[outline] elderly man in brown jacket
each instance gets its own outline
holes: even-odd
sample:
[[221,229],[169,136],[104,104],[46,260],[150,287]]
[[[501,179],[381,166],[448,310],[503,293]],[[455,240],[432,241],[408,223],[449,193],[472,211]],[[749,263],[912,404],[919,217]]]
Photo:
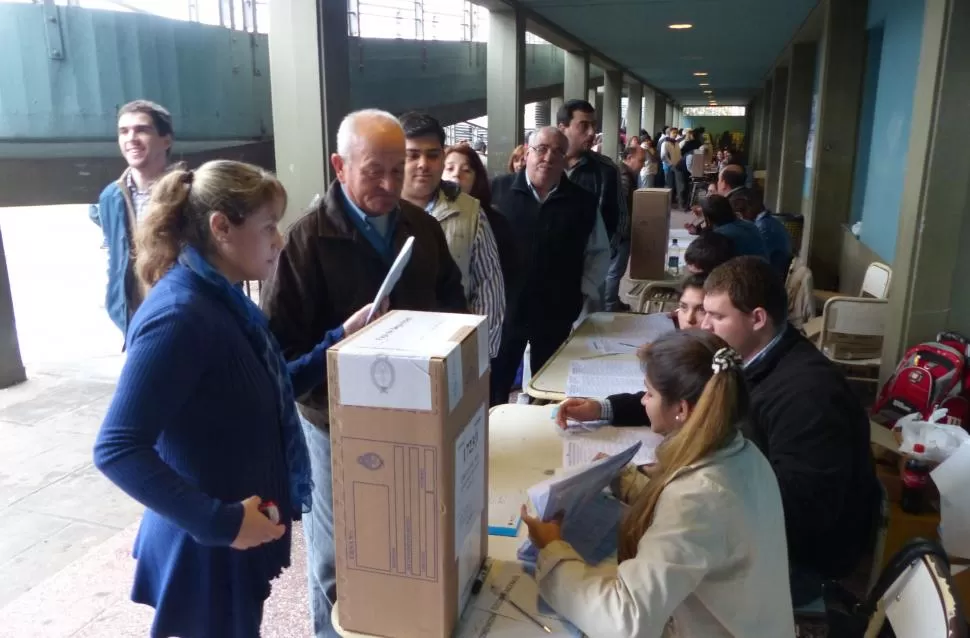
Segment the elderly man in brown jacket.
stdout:
[[[264,290],[262,302],[272,330],[288,359],[310,351],[326,332],[338,326],[356,310],[373,300],[399,249],[410,235],[415,238],[411,259],[390,296],[390,308],[432,311],[467,312],[460,271],[453,260],[439,223],[425,211],[401,199],[405,160],[405,135],[396,117],[383,111],[367,110],[349,114],[339,126],[336,153],[330,158],[338,178],[319,202],[291,227],[276,272]],[[297,400],[311,459],[314,487],[312,511],[303,517],[307,546],[311,610],[316,638],[336,636],[329,617],[336,595],[331,464],[327,386],[323,385]]]

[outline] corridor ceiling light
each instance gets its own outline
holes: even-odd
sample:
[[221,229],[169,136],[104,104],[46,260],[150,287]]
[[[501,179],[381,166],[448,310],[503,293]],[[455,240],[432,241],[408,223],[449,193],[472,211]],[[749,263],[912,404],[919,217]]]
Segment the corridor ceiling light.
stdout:
[[702,92],[706,94],[711,94],[714,92],[711,90],[706,90]]
[[708,83],[699,83],[699,86],[703,87],[710,86],[710,84]]
[[692,74],[696,77],[704,77],[708,76],[708,73],[706,72],[695,72]]
[[673,30],[683,30],[690,29],[694,26],[692,24],[682,23],[672,24],[668,27]]

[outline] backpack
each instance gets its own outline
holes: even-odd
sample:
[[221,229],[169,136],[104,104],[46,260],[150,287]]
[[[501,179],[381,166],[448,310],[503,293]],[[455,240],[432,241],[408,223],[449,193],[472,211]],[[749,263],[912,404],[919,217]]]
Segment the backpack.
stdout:
[[943,332],[938,334],[936,342],[924,342],[913,347],[908,350],[892,376],[882,388],[872,409],[871,413],[873,420],[891,428],[900,417],[917,412],[927,419],[935,409],[944,408],[948,410],[945,423],[966,426],[970,412],[970,367],[970,340],[957,333]]

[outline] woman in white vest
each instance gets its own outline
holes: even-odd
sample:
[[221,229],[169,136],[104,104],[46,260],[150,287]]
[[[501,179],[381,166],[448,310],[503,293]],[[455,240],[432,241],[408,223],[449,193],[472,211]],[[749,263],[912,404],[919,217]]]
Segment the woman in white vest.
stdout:
[[443,181],[445,134],[439,122],[428,114],[408,113],[399,118],[405,132],[407,148],[402,198],[424,209],[441,223],[451,254],[462,274],[462,281],[471,311],[488,317],[490,358],[498,354],[506,305],[504,280],[495,239],[485,214],[478,200],[462,192],[458,185]]

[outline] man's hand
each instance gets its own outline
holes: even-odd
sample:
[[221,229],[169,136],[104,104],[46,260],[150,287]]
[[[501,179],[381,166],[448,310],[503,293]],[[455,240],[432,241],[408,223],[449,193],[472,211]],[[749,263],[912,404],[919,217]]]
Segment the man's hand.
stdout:
[[578,398],[568,398],[559,405],[556,416],[557,425],[562,429],[566,429],[567,425],[567,419],[583,422],[596,421],[601,418],[602,408],[599,402],[595,400]]

